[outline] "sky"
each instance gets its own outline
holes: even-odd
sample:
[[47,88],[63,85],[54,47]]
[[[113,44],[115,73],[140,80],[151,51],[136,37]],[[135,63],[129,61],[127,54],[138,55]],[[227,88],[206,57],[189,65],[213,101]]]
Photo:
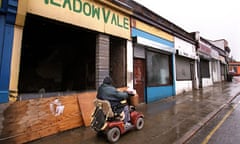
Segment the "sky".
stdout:
[[240,10],[239,5],[237,0],[134,0],[171,22],[188,32],[192,32],[199,31],[201,37],[211,40],[215,40],[224,39],[228,41],[228,45],[231,50],[230,57],[233,57],[235,60],[240,61],[240,14],[239,16]]

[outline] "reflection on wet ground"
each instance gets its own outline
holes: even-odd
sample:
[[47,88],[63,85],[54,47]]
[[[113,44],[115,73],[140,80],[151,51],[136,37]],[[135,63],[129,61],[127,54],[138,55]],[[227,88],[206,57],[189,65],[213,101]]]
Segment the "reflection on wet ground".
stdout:
[[[240,83],[236,81],[228,82],[218,83],[208,87],[199,90],[195,90],[181,94],[177,96],[170,97],[159,101],[147,104],[140,104],[137,108],[137,110],[143,112],[145,116],[145,124],[143,130],[139,131],[132,131],[125,134],[121,137],[117,144],[125,144],[129,142],[139,144],[146,144],[144,143],[152,144],[161,143],[168,144],[177,143],[188,133],[196,127],[196,125],[201,125],[203,120],[210,115],[215,112],[223,105],[228,102],[234,97],[240,93]],[[40,143],[44,144],[53,143],[66,143],[71,144],[75,143],[94,144],[103,144],[107,143],[106,139],[102,137],[97,137],[95,132],[89,128],[80,128],[68,131],[33,142],[32,143]]]

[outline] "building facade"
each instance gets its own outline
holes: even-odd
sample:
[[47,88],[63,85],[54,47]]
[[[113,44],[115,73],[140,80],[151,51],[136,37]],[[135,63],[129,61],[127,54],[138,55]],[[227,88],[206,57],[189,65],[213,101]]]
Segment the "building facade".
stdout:
[[[133,41],[134,49],[134,87],[137,89],[138,93],[143,100],[140,101],[152,102],[160,99],[166,97],[175,95],[174,70],[175,72],[174,66],[173,68],[174,62],[174,57],[175,53],[173,36],[159,29],[153,27],[140,21],[133,19],[132,32]],[[144,94],[144,96],[141,95]]]
[[[119,1],[97,0],[10,0],[0,0],[0,101],[1,105],[0,114],[1,132],[9,143],[24,143],[66,130],[89,124],[90,112],[93,108],[93,102],[98,88],[105,76],[110,75],[113,79],[115,86],[119,88],[132,87],[136,89],[139,96],[140,103],[149,103],[196,88],[208,86],[225,78],[227,69],[226,41],[216,41],[216,47],[207,40],[187,32],[174,24],[134,1],[124,0]],[[57,106],[54,108],[55,100],[60,101],[61,112],[57,115]],[[9,104],[10,99],[17,102]]]
[[[204,39],[196,40],[193,35],[189,33],[172,23],[135,2],[126,0],[118,1],[92,1],[88,0],[74,1],[54,1],[50,0],[40,1],[35,1],[27,0],[21,1],[13,0],[1,1],[1,19],[0,23],[1,35],[0,40],[1,44],[0,79],[1,83],[0,88],[0,102],[7,102],[9,97],[20,98],[39,97],[43,94],[48,96],[70,92],[89,91],[96,90],[106,75],[112,76],[114,83],[116,87],[134,87],[137,91],[141,102],[151,102],[196,88],[207,86],[225,79],[226,75],[226,55],[223,50],[212,49],[212,45]],[[222,44],[220,41],[215,41],[216,45]]]
[[199,87],[201,88],[212,85],[213,84],[212,77],[212,73],[211,68],[212,70],[211,59],[211,46],[208,41],[202,38],[200,38],[199,47],[197,51],[200,59],[198,66],[199,76]]
[[43,93],[47,95],[77,91],[96,90],[106,75],[111,75],[117,87],[132,85],[132,65],[128,55],[132,55],[131,37],[130,30],[131,32],[130,19],[131,11],[127,8],[123,9],[121,6],[117,6],[108,1],[92,1],[88,0],[74,1],[51,1],[53,0],[37,1],[25,0],[23,1],[7,1],[11,4],[15,4],[17,10],[10,22],[7,10],[5,15],[1,15],[1,27],[7,35],[0,37],[6,39],[1,41],[1,52],[3,52],[1,60],[1,90],[1,102],[7,102],[9,94],[14,97],[20,96],[22,99],[30,97],[39,97]]

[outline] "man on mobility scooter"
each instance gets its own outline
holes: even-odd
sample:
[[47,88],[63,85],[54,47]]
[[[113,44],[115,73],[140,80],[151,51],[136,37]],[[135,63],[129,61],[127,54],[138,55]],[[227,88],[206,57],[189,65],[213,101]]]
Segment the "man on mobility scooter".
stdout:
[[91,125],[92,128],[99,133],[102,133],[107,135],[107,139],[111,142],[116,142],[120,137],[120,135],[134,128],[138,130],[142,129],[144,124],[143,114],[139,112],[136,111],[134,106],[128,104],[127,99],[128,101],[131,96],[134,96],[136,92],[132,90],[128,90],[123,92],[119,91],[112,85],[112,81],[111,77],[105,77],[102,84],[101,85],[98,90],[97,97],[97,98],[94,102],[95,107],[96,107],[94,112],[92,116]]

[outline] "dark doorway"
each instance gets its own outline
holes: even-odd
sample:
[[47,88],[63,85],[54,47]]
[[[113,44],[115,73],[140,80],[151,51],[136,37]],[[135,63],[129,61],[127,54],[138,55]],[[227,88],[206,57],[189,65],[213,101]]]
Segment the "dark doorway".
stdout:
[[118,87],[122,87],[126,86],[126,40],[119,38],[115,37],[111,37],[110,40],[110,76],[112,77],[114,86]]
[[28,14],[26,18],[23,34],[23,39],[22,46],[20,70],[19,81],[18,85],[19,93],[35,93],[41,91],[47,92],[68,91],[82,91],[91,89],[95,89],[95,63],[96,35],[94,32],[79,28],[69,24],[66,24],[37,16]]
[[144,102],[145,100],[144,101],[145,89],[145,60],[139,59],[134,59],[134,87],[136,90],[139,96],[139,102]]

